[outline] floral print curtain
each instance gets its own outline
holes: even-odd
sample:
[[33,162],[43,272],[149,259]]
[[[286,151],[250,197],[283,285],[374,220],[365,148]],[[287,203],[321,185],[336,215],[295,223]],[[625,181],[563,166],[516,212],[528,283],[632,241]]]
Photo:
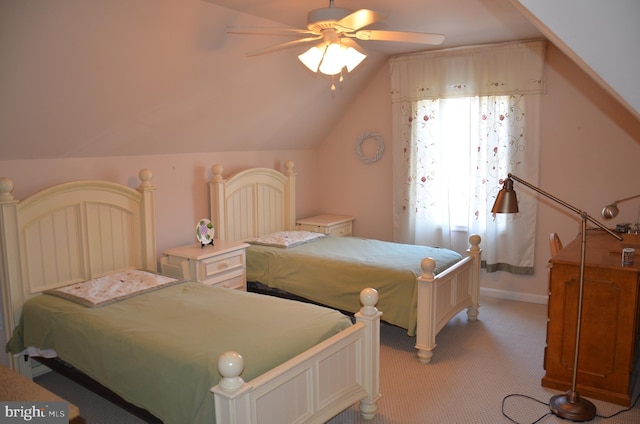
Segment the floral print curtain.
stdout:
[[[394,193],[394,237],[399,242],[452,247],[453,233],[478,234],[483,238],[483,265],[489,271],[504,270],[528,275],[533,272],[533,261],[537,202],[535,196],[519,195],[520,213],[511,215],[491,214],[490,210],[504,178],[511,172],[536,185],[538,180],[539,112],[541,96],[545,89],[543,74],[545,42],[530,42],[422,53],[391,60],[393,124]],[[465,144],[452,147],[452,140],[458,136],[464,121]],[[464,99],[462,109],[457,99]],[[464,172],[457,172],[461,165]]]

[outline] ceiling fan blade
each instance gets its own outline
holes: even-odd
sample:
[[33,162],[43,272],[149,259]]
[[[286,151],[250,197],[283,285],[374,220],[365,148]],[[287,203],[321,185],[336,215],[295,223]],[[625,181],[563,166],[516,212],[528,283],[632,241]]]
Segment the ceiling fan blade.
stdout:
[[359,9],[336,22],[334,26],[344,32],[352,32],[360,29],[382,20],[386,18],[386,16],[380,13],[366,9]]
[[229,34],[238,34],[261,35],[291,36],[295,36],[307,34],[312,34],[319,35],[318,33],[307,29],[285,28],[263,27],[235,27],[229,26],[227,32]]
[[403,42],[436,45],[441,44],[444,40],[445,36],[441,34],[437,34],[413,32],[383,31],[385,30],[360,30],[355,33],[355,37],[360,40],[369,40],[386,41]]
[[268,53],[300,45],[301,44],[307,43],[315,41],[322,40],[322,36],[315,36],[313,37],[308,37],[295,40],[273,46],[261,49],[248,53],[247,56],[255,56]]

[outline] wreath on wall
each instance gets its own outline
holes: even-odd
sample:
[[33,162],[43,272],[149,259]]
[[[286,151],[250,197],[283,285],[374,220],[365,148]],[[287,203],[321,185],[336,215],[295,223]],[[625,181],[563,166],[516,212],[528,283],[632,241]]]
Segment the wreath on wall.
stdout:
[[[355,146],[355,151],[358,158],[362,163],[368,164],[372,164],[378,161],[382,156],[384,152],[384,142],[382,136],[377,133],[373,132],[366,132],[361,135],[358,139]],[[374,154],[369,156],[365,155],[362,151],[362,146],[364,142],[369,139],[374,140],[377,144],[377,150]]]

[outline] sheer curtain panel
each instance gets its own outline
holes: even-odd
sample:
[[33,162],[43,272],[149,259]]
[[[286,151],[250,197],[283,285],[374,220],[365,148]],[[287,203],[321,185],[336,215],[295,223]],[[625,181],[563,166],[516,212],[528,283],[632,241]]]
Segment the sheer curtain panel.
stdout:
[[546,41],[535,41],[436,51],[402,56],[391,60],[392,115],[393,123],[394,238],[399,242],[434,245],[452,248],[454,235],[480,234],[483,240],[483,265],[489,271],[503,270],[523,274],[533,274],[534,246],[537,202],[534,196],[519,196],[520,214],[491,214],[490,210],[504,178],[511,172],[535,184],[538,180],[539,128],[541,95],[545,93],[544,64]]

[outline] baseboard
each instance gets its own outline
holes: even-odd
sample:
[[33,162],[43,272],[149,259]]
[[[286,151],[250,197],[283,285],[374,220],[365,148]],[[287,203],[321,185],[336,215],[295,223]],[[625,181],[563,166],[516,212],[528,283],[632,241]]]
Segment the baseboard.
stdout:
[[480,294],[483,296],[518,301],[531,303],[544,304],[548,304],[548,296],[537,295],[524,293],[514,292],[496,289],[486,288],[480,288]]

